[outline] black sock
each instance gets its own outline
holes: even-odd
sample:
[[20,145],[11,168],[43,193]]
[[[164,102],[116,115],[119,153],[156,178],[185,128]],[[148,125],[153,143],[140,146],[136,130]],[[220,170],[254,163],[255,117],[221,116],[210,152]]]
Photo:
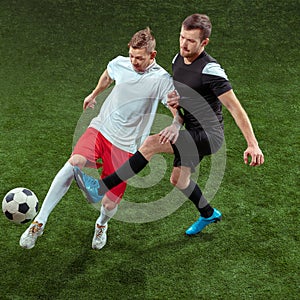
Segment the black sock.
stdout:
[[123,182],[127,180],[135,175],[145,168],[148,163],[148,160],[138,151],[128,160],[118,169],[115,172],[101,180],[102,183],[100,188],[99,191],[100,194],[103,194],[114,187]]
[[202,217],[207,218],[211,217],[213,215],[214,211],[213,207],[210,206],[210,204],[207,204],[205,207],[201,208],[199,208],[199,211]]
[[200,188],[195,182],[191,180],[187,188],[182,190],[181,190],[185,196],[186,196],[193,202],[200,213],[202,217],[206,218],[210,217],[213,213],[214,211],[203,195]]

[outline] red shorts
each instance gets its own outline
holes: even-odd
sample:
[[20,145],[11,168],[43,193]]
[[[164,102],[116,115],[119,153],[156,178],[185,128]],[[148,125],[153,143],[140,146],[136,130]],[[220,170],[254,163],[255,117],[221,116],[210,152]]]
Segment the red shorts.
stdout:
[[[134,154],[122,150],[116,147],[109,142],[100,132],[93,128],[89,127],[79,139],[76,144],[73,151],[72,155],[77,154],[84,156],[88,160],[86,166],[90,168],[102,168],[101,179],[113,173],[126,161]],[[126,182],[123,182],[110,190],[110,191],[105,194],[108,198],[116,203],[120,202],[122,198],[126,188]]]

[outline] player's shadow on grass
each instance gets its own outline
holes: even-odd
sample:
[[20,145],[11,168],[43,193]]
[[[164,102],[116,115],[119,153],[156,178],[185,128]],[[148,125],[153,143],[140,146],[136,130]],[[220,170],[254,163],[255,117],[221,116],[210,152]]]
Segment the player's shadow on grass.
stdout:
[[[25,249],[20,249],[18,260],[19,264],[23,266],[23,276],[27,278],[29,282],[38,282],[31,294],[32,299],[54,299],[58,298],[60,294],[68,293],[70,287],[73,281],[86,274],[86,272],[91,266],[95,265],[95,256],[90,246],[92,232],[88,232],[83,236],[81,232],[80,242],[83,246],[78,247],[78,245],[72,246],[72,242],[65,240],[63,245],[62,242],[56,243],[59,240],[54,237],[51,238],[46,232],[40,239],[34,248],[29,250]],[[57,234],[52,231],[51,236]],[[20,294],[20,297],[25,296]]]
[[133,237],[127,238],[122,239],[114,240],[114,237],[108,240],[108,244],[102,249],[108,250],[111,252],[117,252],[121,249],[125,251],[135,257],[141,257],[141,254],[147,254],[151,255],[152,252],[163,251],[161,252],[177,249],[184,250],[184,248],[190,248],[192,244],[196,247],[213,241],[217,233],[211,232],[202,232],[193,236],[189,236],[183,233],[175,234],[172,235],[169,240],[163,239],[158,239],[149,245],[147,237],[143,236],[139,238],[135,237],[135,239],[139,241],[133,245],[129,242]]
[[189,235],[184,235],[185,238],[185,242],[210,242],[214,240],[214,233],[213,233],[202,232],[195,235],[187,236]]

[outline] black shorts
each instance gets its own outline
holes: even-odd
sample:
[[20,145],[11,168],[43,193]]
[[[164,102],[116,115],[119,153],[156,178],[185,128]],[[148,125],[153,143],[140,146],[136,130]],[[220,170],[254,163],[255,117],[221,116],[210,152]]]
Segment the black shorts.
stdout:
[[214,153],[218,151],[221,147],[223,142],[224,137],[224,133],[222,129],[219,129],[214,132],[208,134],[202,129],[194,129],[190,130],[182,130],[179,132],[179,136],[175,144],[171,144],[174,151],[174,159],[173,166],[176,167],[183,166],[190,167],[193,173],[195,171],[195,167],[199,164],[203,157]]

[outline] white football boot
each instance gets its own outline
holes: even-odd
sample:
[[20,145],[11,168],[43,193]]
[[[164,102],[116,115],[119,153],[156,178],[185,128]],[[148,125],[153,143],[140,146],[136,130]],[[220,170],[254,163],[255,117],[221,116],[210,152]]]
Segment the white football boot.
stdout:
[[106,234],[108,227],[108,225],[102,225],[96,224],[95,226],[95,230],[92,242],[92,248],[95,249],[99,250],[103,248],[105,245],[107,241],[107,234]]
[[28,249],[34,248],[37,238],[43,234],[43,224],[36,221],[32,223],[31,224],[27,229],[22,235],[19,243],[21,247]]

